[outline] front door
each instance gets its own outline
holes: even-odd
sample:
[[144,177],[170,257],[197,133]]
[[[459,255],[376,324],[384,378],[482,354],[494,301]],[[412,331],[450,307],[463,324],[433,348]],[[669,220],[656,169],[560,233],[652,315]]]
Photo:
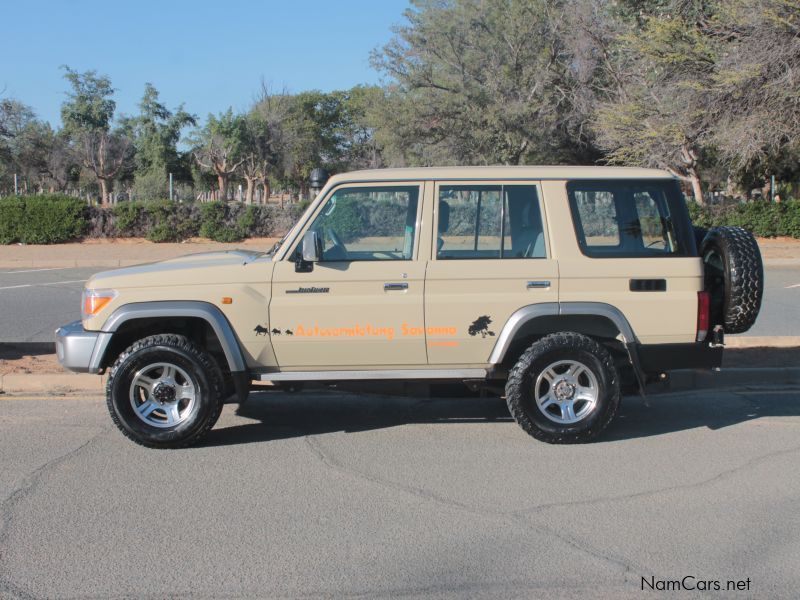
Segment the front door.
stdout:
[[423,305],[425,262],[418,260],[419,220],[423,183],[404,184],[348,184],[335,188],[316,213],[306,231],[316,231],[323,244],[321,259],[310,272],[297,272],[295,263],[300,244],[274,269],[270,312],[270,335],[280,368],[350,369],[363,367],[418,366],[426,364]]

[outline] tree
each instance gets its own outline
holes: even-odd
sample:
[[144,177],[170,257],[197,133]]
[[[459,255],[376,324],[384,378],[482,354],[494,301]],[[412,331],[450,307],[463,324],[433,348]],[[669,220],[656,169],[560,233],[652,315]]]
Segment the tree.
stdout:
[[373,64],[393,79],[388,92],[381,137],[387,145],[394,145],[409,163],[518,164],[543,161],[582,162],[594,154],[590,141],[582,130],[573,126],[585,120],[575,116],[572,91],[576,86],[572,57],[564,40],[576,32],[566,31],[564,18],[566,2],[558,0],[412,0],[413,8],[404,13],[409,24],[395,29],[395,37],[379,52],[373,54]]
[[600,105],[595,122],[601,146],[608,151],[608,161],[613,163],[656,167],[668,170],[691,185],[695,199],[699,202],[703,201],[699,169],[700,160],[712,134],[713,120],[708,117],[707,90],[713,86],[715,70],[720,51],[719,42],[702,31],[695,23],[710,18],[708,14],[696,11],[693,5],[681,11],[676,5],[676,10],[644,18],[642,27],[634,30],[623,38],[619,58],[619,86],[608,100]]
[[260,117],[257,112],[252,112],[244,117],[243,138],[243,160],[240,169],[246,184],[245,201],[248,205],[253,203],[256,185],[262,184],[264,193],[264,202],[268,200],[270,192],[269,176],[277,164],[279,158],[275,146],[274,130],[266,120]]
[[797,141],[800,137],[800,23],[800,0],[731,0],[713,18],[702,24],[708,35],[721,39],[724,49],[718,57],[713,87],[709,91],[708,109],[714,122],[713,140],[722,158],[733,169],[741,169],[754,162],[783,163],[788,149],[797,158]]
[[64,127],[67,132],[75,141],[81,157],[83,167],[91,171],[100,184],[101,192],[101,204],[108,204],[115,179],[132,156],[132,141],[119,129],[113,129],[112,125],[116,104],[112,97],[114,90],[108,77],[99,75],[93,70],[79,73],[65,66],[65,76],[72,88],[67,99],[62,105],[61,114]]
[[182,158],[177,148],[181,133],[185,127],[196,124],[196,118],[180,106],[172,113],[159,99],[159,93],[152,84],[146,82],[144,94],[139,104],[139,114],[133,118],[129,122],[136,152],[134,183],[137,195],[147,198],[163,197],[167,186],[168,173],[183,173],[185,170],[182,164]]
[[205,126],[194,134],[192,141],[194,148],[193,154],[199,166],[216,176],[221,200],[226,200],[229,180],[244,162],[243,153],[243,146],[245,130],[245,124],[242,116],[234,114],[231,108],[227,112],[221,113],[217,116],[209,115]]
[[13,184],[11,183],[14,173],[20,170],[19,159],[21,137],[30,124],[36,120],[32,109],[26,105],[14,99],[6,98],[0,101],[0,181],[4,187],[11,188]]

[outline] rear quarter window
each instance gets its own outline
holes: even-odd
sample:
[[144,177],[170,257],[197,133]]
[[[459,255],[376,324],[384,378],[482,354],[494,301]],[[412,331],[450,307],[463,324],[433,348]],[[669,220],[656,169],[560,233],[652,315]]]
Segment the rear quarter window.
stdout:
[[685,201],[675,180],[601,180],[597,181],[572,181],[567,184],[569,202],[578,243],[584,255],[594,258],[659,257],[696,256],[696,251]]

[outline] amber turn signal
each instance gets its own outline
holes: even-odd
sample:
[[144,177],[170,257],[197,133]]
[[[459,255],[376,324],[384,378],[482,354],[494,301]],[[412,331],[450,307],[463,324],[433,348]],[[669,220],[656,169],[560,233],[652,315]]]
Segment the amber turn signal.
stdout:
[[92,290],[86,289],[83,291],[82,308],[82,315],[84,319],[94,316],[98,313],[112,300],[116,297],[116,292],[112,290]]

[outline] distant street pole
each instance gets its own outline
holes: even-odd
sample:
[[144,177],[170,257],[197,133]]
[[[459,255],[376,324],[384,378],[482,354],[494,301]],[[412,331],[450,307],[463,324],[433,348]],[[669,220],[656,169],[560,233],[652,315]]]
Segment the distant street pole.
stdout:
[[169,176],[169,200],[172,201],[173,199],[173,175],[170,171]]
[[16,173],[14,175],[14,194],[17,195],[18,195],[18,177]]
[[770,199],[772,203],[775,199],[775,177],[773,174],[771,177],[770,195]]

